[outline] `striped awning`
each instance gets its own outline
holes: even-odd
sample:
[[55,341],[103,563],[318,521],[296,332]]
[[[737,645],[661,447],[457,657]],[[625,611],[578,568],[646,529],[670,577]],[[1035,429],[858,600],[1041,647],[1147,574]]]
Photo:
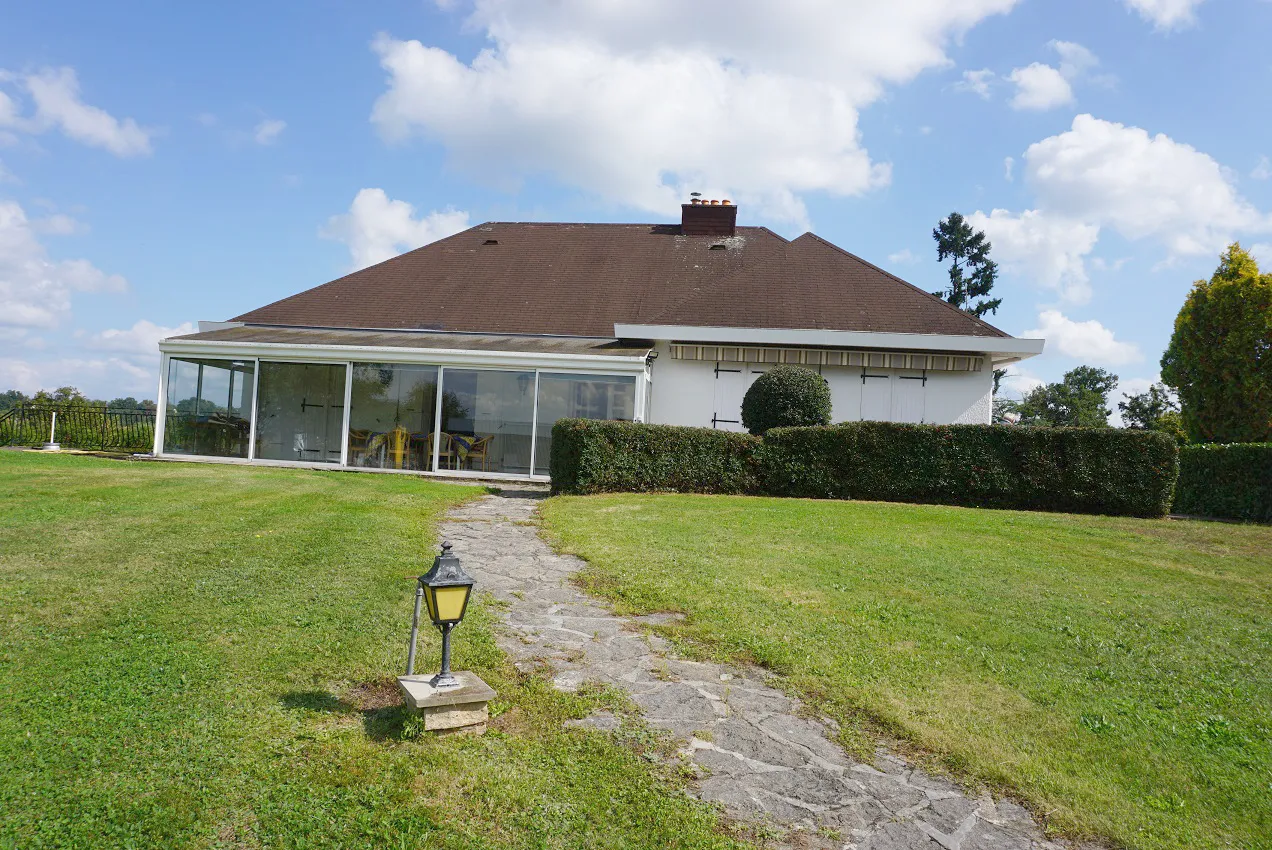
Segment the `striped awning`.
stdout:
[[709,345],[684,343],[672,343],[670,347],[672,359],[755,364],[788,364],[808,366],[844,366],[939,371],[977,372],[982,370],[984,357],[980,355],[932,353],[894,352],[841,349],[789,348],[766,346]]

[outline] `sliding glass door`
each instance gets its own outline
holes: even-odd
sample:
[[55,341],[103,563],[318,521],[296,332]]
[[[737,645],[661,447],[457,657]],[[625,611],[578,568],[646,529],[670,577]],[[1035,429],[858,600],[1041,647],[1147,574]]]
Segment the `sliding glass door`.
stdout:
[[533,436],[535,373],[531,371],[510,371],[444,368],[442,377],[441,424],[437,449],[439,470],[462,470],[526,475],[530,473]]
[[171,358],[168,365],[167,391],[163,446],[164,453],[248,458],[251,406],[255,365],[253,361]]
[[349,449],[348,462],[349,466],[387,469],[432,470],[438,372],[438,367],[394,364],[368,364],[354,363],[353,367],[349,427]]
[[549,475],[552,428],[559,419],[567,417],[602,420],[633,420],[635,404],[635,378],[630,376],[540,373],[538,380],[538,395],[534,473],[540,475]]
[[259,372],[255,457],[262,459],[330,463],[341,463],[346,365],[340,364],[261,362]]

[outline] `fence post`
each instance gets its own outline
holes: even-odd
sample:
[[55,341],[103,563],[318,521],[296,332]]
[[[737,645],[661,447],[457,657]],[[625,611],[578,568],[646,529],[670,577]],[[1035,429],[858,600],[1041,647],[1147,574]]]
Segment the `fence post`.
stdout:
[[57,410],[51,410],[51,420],[49,441],[43,447],[44,450],[51,451],[59,451],[60,447],[55,438],[56,430]]

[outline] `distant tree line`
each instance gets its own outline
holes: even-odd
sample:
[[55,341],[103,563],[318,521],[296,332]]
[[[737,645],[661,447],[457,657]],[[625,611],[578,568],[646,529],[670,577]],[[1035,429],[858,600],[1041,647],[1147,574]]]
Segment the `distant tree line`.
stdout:
[[64,386],[51,391],[41,390],[29,396],[16,389],[11,389],[0,393],[0,412],[4,411],[22,404],[30,403],[48,405],[98,407],[103,406],[121,410],[154,410],[158,407],[153,400],[139,400],[133,397],[118,397],[108,400],[93,399],[86,396],[73,386]]

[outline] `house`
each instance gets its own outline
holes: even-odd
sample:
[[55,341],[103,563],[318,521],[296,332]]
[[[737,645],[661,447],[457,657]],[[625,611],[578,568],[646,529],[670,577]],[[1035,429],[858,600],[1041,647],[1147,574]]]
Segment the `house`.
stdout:
[[560,417],[628,420],[739,430],[742,395],[756,376],[777,363],[799,364],[820,372],[830,384],[835,419],[974,424],[991,421],[992,369],[1041,353],[1043,340],[1017,339],[810,233],[789,241],[763,227],[737,226],[735,204],[697,201],[683,206],[679,225],[524,223],[486,223],[227,321],[201,323],[198,333],[164,339],[154,454],[260,463],[340,466],[538,479],[547,477],[552,425]]

